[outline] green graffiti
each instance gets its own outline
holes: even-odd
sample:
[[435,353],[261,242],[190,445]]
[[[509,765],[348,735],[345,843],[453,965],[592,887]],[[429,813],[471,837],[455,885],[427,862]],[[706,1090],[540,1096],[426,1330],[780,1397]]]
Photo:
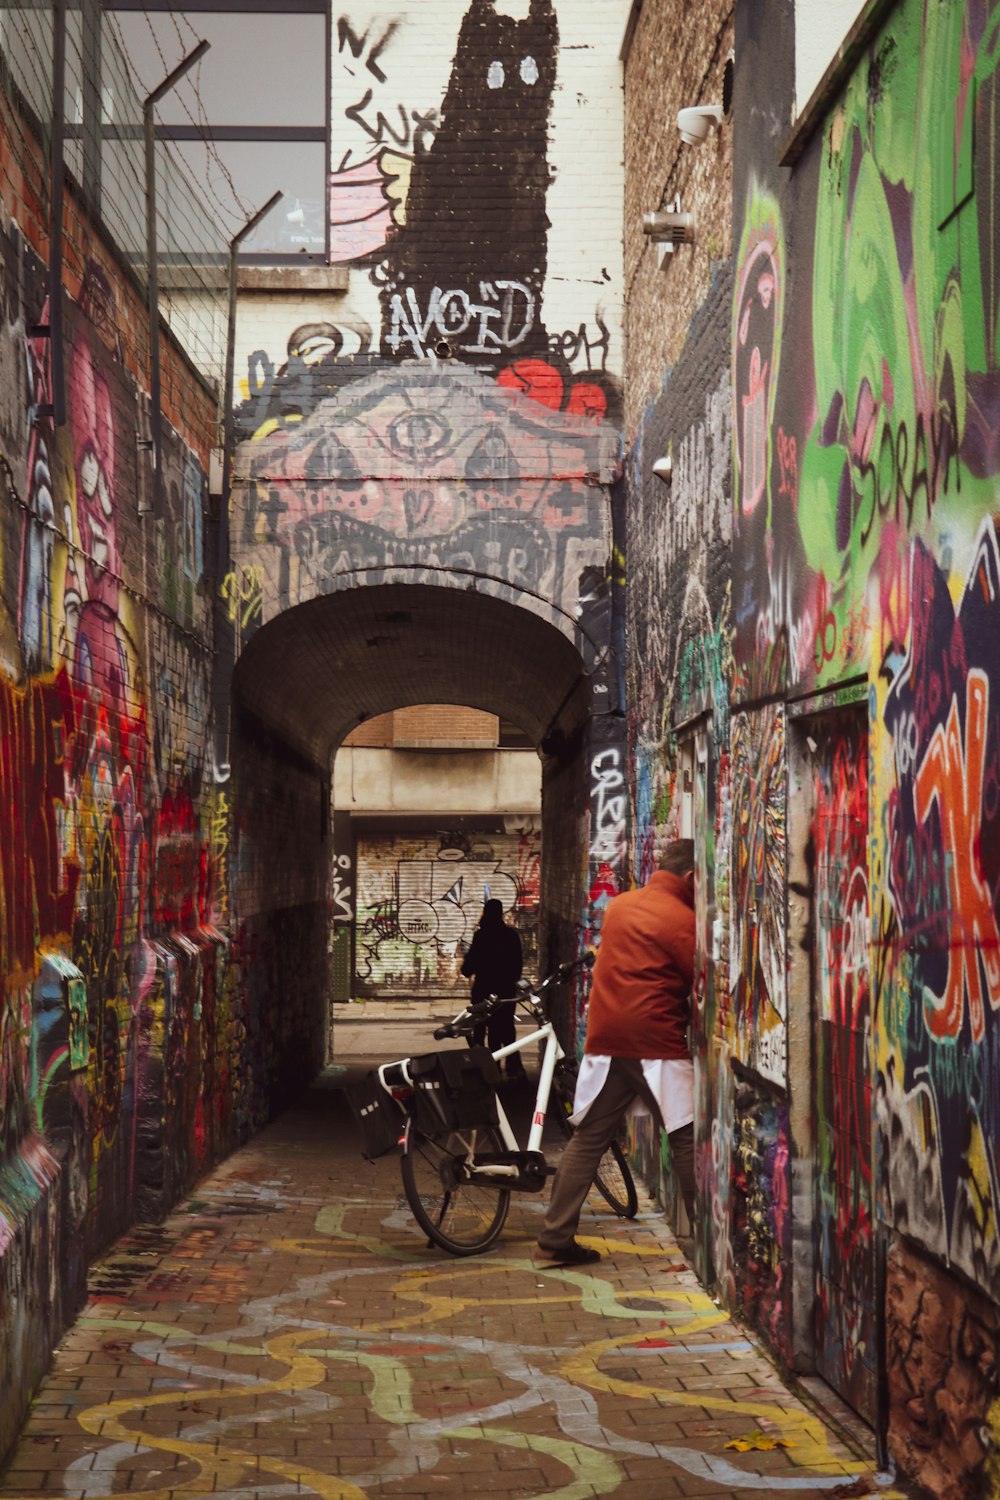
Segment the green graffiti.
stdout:
[[865,668],[873,633],[857,626],[872,573],[898,553],[899,538],[920,535],[939,548],[952,536],[970,537],[994,503],[997,448],[991,439],[1000,409],[997,363],[1000,329],[1000,268],[996,264],[994,233],[1000,148],[995,129],[1000,12],[985,20],[977,7],[928,3],[899,6],[854,73],[825,130],[819,174],[812,293],[812,335],[817,418],[801,453],[799,528],[806,559],[824,585],[826,647],[816,654],[817,679],[831,681],[849,667]]

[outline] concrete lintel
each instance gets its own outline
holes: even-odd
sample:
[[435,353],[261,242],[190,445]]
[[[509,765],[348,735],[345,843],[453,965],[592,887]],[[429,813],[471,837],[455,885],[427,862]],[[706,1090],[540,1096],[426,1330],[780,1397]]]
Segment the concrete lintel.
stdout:
[[[322,293],[342,295],[349,290],[349,269],[341,266],[328,266],[309,263],[302,266],[240,267],[237,272],[237,289],[240,294],[254,293],[303,295]],[[159,282],[162,291],[179,292],[223,291],[228,283],[228,269],[220,265],[208,267],[168,266],[160,269]]]
[[290,293],[304,293],[317,292],[346,293],[349,287],[349,268],[341,266],[328,266],[312,263],[301,267],[293,266],[271,267],[243,267],[238,270],[237,283],[239,292]]

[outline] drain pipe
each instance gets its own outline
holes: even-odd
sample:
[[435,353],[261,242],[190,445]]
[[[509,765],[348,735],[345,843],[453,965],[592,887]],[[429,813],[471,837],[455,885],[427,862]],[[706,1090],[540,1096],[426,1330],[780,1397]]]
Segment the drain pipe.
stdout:
[[141,514],[152,508],[162,509],[162,436],[158,295],[155,144],[156,138],[154,112],[156,104],[170,91],[211,46],[207,40],[202,40],[146,98],[143,107],[145,151],[149,334],[150,344],[150,391],[153,463],[153,506],[140,506]]

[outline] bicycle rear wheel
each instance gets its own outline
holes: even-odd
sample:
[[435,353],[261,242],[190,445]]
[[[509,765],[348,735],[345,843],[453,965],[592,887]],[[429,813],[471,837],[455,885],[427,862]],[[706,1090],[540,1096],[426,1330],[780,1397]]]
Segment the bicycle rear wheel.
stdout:
[[510,1201],[510,1189],[462,1182],[462,1170],[470,1154],[503,1152],[504,1144],[492,1125],[429,1136],[418,1130],[411,1119],[407,1127],[401,1164],[403,1190],[416,1220],[432,1242],[453,1255],[471,1255],[487,1249],[497,1238],[506,1220]]
[[621,1217],[630,1219],[636,1217],[638,1210],[638,1196],[633,1176],[623,1150],[617,1141],[613,1141],[602,1157],[595,1175],[595,1185],[613,1210]]
[[[612,1141],[602,1156],[595,1173],[594,1184],[608,1204],[618,1216],[631,1219],[638,1214],[638,1196],[633,1176],[624,1152],[617,1141]],[[573,1128],[569,1118],[573,1110],[573,1100],[567,1081],[558,1079],[553,1082],[551,1116],[557,1129],[567,1139],[573,1134]]]

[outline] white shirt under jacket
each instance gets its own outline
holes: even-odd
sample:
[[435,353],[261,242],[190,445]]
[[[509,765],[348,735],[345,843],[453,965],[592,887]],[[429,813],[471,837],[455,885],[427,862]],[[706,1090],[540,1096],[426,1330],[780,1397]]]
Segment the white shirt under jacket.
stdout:
[[[641,1064],[644,1077],[659,1106],[665,1128],[670,1133],[694,1121],[694,1072],[691,1058],[680,1059],[642,1059]],[[579,1124],[603,1088],[607,1079],[611,1057],[585,1054],[580,1062],[571,1121],[575,1125]],[[636,1098],[627,1111],[628,1116],[648,1115],[649,1111],[642,1099]]]

